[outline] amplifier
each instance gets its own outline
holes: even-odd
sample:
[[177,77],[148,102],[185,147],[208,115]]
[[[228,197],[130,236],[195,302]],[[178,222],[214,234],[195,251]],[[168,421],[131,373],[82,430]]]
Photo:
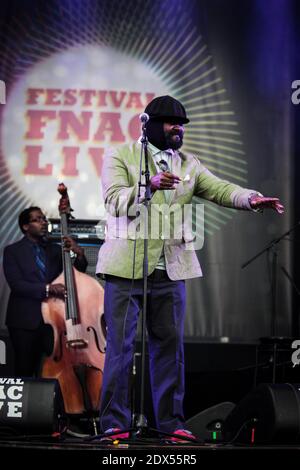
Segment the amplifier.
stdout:
[[[68,232],[71,237],[85,244],[100,244],[104,242],[105,236],[105,228],[106,224],[105,220],[83,219],[70,219],[68,222]],[[60,219],[50,218],[49,221],[48,232],[49,230],[48,238],[59,242],[61,238],[61,224]]]

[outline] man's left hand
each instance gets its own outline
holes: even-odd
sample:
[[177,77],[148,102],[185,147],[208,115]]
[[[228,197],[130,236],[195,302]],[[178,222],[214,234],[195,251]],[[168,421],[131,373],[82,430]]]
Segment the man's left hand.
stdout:
[[78,245],[75,241],[75,240],[70,237],[64,237],[64,247],[65,251],[72,251],[77,254],[77,256],[81,257],[84,255],[84,251],[83,248]]
[[283,206],[278,198],[266,197],[261,196],[257,195],[253,195],[250,199],[250,205],[252,209],[257,210],[261,210],[265,209],[270,208],[276,211],[280,214],[284,213],[284,206]]

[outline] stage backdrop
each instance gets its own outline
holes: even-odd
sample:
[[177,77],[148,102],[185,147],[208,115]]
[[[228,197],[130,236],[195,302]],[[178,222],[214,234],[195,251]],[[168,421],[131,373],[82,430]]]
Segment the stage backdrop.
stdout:
[[[76,217],[105,219],[101,185],[101,172],[105,148],[136,140],[140,134],[139,116],[151,98],[168,93],[184,103],[191,123],[187,126],[183,149],[198,156],[205,165],[218,176],[268,195],[280,197],[286,206],[286,214],[282,216],[272,212],[257,214],[231,210],[205,202],[205,242],[198,254],[204,269],[204,278],[187,282],[188,300],[185,336],[196,338],[225,336],[246,339],[270,335],[271,312],[270,253],[265,253],[242,271],[241,264],[257,253],[272,240],[290,227],[293,207],[292,154],[293,131],[291,121],[292,44],[292,3],[286,0],[250,1],[214,0],[197,2],[182,0],[51,0],[44,2],[1,1],[0,79],[6,83],[6,103],[0,105],[1,119],[1,222],[0,226],[1,254],[4,246],[20,238],[17,222],[18,213],[28,205],[39,205],[49,217],[57,217],[58,195],[55,188],[61,180],[67,185]],[[291,334],[291,286],[280,268],[291,270],[292,242],[284,240],[278,246],[278,284],[276,334]],[[8,289],[1,270],[1,326],[4,320]]]

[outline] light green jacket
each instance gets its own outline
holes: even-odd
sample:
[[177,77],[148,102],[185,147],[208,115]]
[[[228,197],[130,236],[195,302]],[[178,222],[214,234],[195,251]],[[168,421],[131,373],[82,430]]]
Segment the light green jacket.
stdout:
[[[199,241],[193,232],[191,223],[190,210],[193,196],[198,196],[224,206],[250,210],[248,197],[257,191],[242,188],[217,177],[201,164],[198,158],[179,151],[173,153],[172,160],[172,172],[183,179],[178,185],[166,203],[164,191],[158,190],[152,196],[149,207],[148,217],[143,218],[145,209],[143,204],[138,205],[138,192],[139,166],[141,146],[138,142],[115,150],[110,150],[105,154],[102,172],[103,195],[107,211],[107,234],[106,239],[99,252],[96,272],[132,279],[134,270],[134,277],[138,279],[143,277],[143,265],[145,222],[148,223],[148,273],[150,274],[155,268],[164,249],[166,268],[169,277],[173,280],[186,279],[201,276],[202,272],[194,247],[199,248]],[[149,149],[149,163],[150,177],[157,173],[157,169]],[[141,196],[143,201],[144,188],[141,188]],[[136,251],[134,264],[134,250],[136,238]]]

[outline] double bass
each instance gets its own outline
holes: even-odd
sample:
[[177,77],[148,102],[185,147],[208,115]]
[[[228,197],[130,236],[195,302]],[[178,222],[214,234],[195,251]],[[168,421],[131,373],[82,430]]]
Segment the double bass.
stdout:
[[[65,300],[57,298],[48,298],[42,304],[42,313],[44,322],[51,325],[54,333],[54,341],[52,354],[45,359],[42,369],[42,377],[58,379],[63,396],[66,414],[81,414],[87,412],[99,411],[99,406],[103,374],[105,354],[105,333],[103,311],[103,304],[104,294],[103,289],[96,279],[75,269],[72,263],[70,252],[64,250],[64,237],[68,236],[68,219],[71,213],[71,208],[66,186],[62,182],[58,187],[58,191],[61,195],[59,208],[61,220],[63,271],[53,283],[61,283],[65,285]],[[67,209],[61,211],[62,201]]]

